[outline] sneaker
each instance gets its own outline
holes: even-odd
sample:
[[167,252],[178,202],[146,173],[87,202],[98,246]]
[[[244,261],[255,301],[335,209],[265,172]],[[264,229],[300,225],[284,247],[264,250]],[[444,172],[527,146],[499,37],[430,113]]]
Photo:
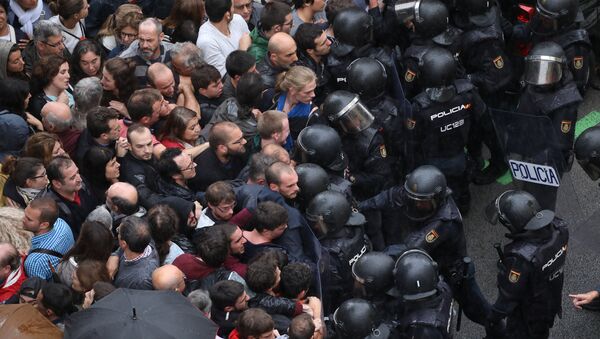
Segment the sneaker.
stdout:
[[503,165],[491,165],[482,170],[475,173],[473,177],[472,182],[477,185],[486,185],[490,184],[494,182],[506,172],[508,168],[506,165],[502,164]]

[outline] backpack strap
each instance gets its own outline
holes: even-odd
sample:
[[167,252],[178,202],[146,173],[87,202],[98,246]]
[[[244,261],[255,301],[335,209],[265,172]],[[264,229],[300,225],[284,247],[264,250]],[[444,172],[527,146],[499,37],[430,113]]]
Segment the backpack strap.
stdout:
[[61,259],[62,259],[63,255],[60,253],[56,251],[48,249],[41,248],[37,248],[30,251],[30,254],[35,253],[39,253],[46,254],[57,257]]

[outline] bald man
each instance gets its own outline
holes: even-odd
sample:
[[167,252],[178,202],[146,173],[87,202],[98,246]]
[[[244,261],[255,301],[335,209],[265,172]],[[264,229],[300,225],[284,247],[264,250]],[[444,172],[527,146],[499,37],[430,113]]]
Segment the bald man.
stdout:
[[274,159],[285,164],[290,165],[291,161],[289,153],[281,146],[277,144],[268,144],[262,147],[261,153]]
[[277,32],[269,40],[267,53],[257,66],[257,71],[260,73],[264,83],[267,88],[274,88],[277,75],[293,66],[298,60],[296,53],[296,44],[293,38],[288,34],[284,32]]
[[42,123],[45,131],[55,134],[59,137],[63,145],[63,149],[68,153],[71,158],[75,158],[78,141],[82,132],[72,128],[73,122],[73,116],[71,110],[68,105],[60,102],[48,102],[43,107],[41,111]]
[[147,73],[148,85],[160,91],[164,98],[172,104],[176,104],[178,106],[183,106],[196,112],[199,112],[200,107],[194,93],[193,87],[190,82],[180,83],[178,78],[176,79],[172,70],[163,63],[154,63],[148,67]]
[[152,276],[152,283],[155,290],[169,290],[178,292],[183,294],[186,288],[185,281],[185,276],[183,272],[177,267],[171,264],[167,264],[158,268],[153,271]]
[[113,229],[120,225],[122,219],[128,216],[133,215],[138,217],[142,217],[146,214],[146,210],[141,206],[139,204],[138,192],[134,186],[125,182],[118,182],[111,185],[106,192],[106,200],[105,205],[107,210],[109,210],[113,219]]

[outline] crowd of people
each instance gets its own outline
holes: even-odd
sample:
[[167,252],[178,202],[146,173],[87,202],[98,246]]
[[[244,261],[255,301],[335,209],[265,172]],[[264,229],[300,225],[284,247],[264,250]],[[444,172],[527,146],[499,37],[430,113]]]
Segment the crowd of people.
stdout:
[[[186,298],[201,314],[219,326],[189,337],[254,338],[450,338],[454,299],[459,303],[458,327],[462,313],[485,328],[488,338],[546,338],[560,309],[568,238],[567,224],[555,215],[557,186],[546,184],[568,172],[573,161],[577,110],[587,89],[599,82],[593,52],[597,27],[584,20],[597,6],[579,6],[578,0],[540,0],[524,6],[511,1],[371,0],[138,0],[0,0],[0,155],[2,192],[0,206],[0,303],[29,304],[71,337],[93,338],[92,332],[83,334],[83,322],[96,303],[107,306],[116,289],[172,291],[172,298]],[[509,228],[511,242],[499,251],[498,299],[492,304],[485,299],[475,279],[475,267],[468,255],[462,219],[471,206],[470,184],[489,185],[509,170],[508,159],[552,167],[517,190],[504,192],[487,209],[489,220]],[[594,180],[600,172],[598,161],[600,135],[593,128],[577,150],[577,158]],[[576,306],[592,306],[600,292],[572,296]]]

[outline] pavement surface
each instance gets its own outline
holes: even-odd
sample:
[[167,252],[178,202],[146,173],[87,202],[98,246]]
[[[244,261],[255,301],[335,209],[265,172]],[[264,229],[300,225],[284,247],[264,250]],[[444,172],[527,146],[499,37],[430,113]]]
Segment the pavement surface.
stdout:
[[[551,338],[600,338],[600,313],[574,309],[568,297],[568,293],[581,293],[589,291],[600,284],[600,189],[597,184],[591,181],[576,162],[571,171],[563,176],[558,198],[556,214],[570,224],[570,239],[565,272],[565,284],[563,292],[563,312],[562,319],[557,319],[551,331]],[[470,213],[464,220],[469,254],[473,259],[476,266],[476,278],[486,298],[493,304],[497,296],[496,279],[496,264],[498,257],[493,245],[496,241],[505,244],[509,240],[503,236],[507,231],[502,225],[490,225],[484,218],[484,207],[503,191],[518,188],[509,175],[493,185],[481,186],[471,185],[472,201]],[[595,125],[600,123],[600,105],[600,92],[590,89],[586,94],[585,100],[579,109],[578,121],[582,122],[578,129]],[[486,335],[482,327],[463,316],[461,332],[455,333],[455,338],[482,338]]]

